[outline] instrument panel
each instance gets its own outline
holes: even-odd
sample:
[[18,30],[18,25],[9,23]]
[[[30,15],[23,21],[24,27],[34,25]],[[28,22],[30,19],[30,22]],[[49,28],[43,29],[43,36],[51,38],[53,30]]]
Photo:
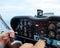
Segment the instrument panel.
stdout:
[[[60,40],[60,17],[56,17],[58,16],[54,17],[56,16],[50,17],[44,18],[46,17],[42,18],[33,17],[29,17],[25,16],[27,17],[23,16],[18,16],[20,17],[14,17],[11,21],[11,26],[15,32],[19,32],[18,33],[17,35],[23,37],[23,38],[27,38],[32,40],[36,40],[36,41],[41,38],[43,37],[47,37],[45,39],[47,40],[47,44],[54,46],[60,46],[60,42],[59,44]],[[24,41],[25,41],[25,40],[24,39]]]

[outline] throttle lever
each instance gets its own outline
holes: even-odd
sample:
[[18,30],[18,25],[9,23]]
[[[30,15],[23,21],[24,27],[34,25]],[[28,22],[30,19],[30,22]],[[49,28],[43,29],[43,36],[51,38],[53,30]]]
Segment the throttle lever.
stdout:
[[[10,41],[13,42],[14,40],[11,36],[10,38],[10,33],[9,35]],[[19,32],[15,32],[13,33],[17,35],[18,33]]]
[[12,37],[11,38],[9,33],[10,42],[13,42],[14,41]]
[[[16,40],[14,40],[11,36],[10,38],[10,34],[9,33],[10,43],[10,47],[12,48],[14,45],[14,48],[16,47],[17,48],[23,44],[22,41]],[[17,34],[17,32],[13,32],[16,34]]]

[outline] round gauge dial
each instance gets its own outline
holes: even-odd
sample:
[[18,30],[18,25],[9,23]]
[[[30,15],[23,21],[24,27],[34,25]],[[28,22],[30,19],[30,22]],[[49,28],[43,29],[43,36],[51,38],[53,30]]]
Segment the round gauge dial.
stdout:
[[60,34],[57,34],[56,37],[56,39],[60,40]]
[[48,29],[52,29],[55,30],[55,25],[54,24],[50,24],[48,27]]
[[58,22],[57,25],[57,27],[60,27],[60,22]]
[[55,35],[54,31],[49,31],[48,36],[52,38],[56,37],[55,36]]
[[57,29],[56,34],[56,39],[60,40],[60,29]]
[[57,29],[56,33],[60,33],[60,29]]

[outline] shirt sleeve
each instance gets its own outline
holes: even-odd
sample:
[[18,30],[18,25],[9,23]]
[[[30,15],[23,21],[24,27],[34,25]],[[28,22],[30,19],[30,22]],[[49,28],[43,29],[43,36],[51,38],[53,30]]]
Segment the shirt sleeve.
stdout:
[[4,48],[1,46],[0,44],[0,48]]

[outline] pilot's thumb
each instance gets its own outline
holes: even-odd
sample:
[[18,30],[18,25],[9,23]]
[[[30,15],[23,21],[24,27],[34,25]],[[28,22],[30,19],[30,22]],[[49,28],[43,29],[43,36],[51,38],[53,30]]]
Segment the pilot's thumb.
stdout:
[[33,46],[34,45],[30,43],[26,43],[21,46],[18,48],[32,48]]
[[45,40],[40,40],[31,48],[44,48],[45,46]]

